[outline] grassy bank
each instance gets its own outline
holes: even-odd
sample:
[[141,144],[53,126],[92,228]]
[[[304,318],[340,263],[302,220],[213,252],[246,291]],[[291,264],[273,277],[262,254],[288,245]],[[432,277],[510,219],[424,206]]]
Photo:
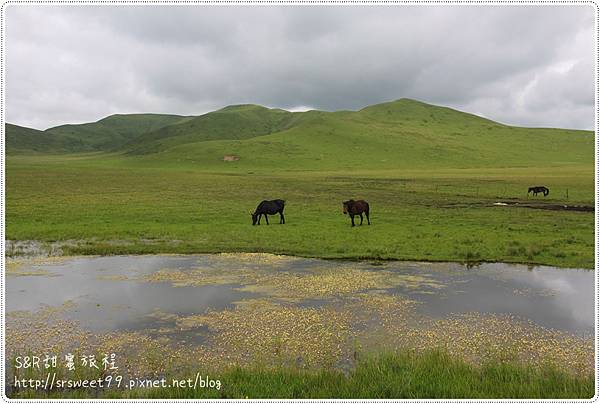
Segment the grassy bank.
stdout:
[[234,369],[218,374],[207,373],[211,379],[219,379],[223,385],[220,389],[165,388],[122,390],[111,389],[98,392],[86,390],[54,392],[48,395],[23,390],[13,398],[43,397],[54,398],[87,398],[91,397],[112,398],[315,398],[533,398],[591,398],[594,394],[594,376],[573,376],[550,366],[528,367],[511,364],[487,364],[477,367],[452,358],[440,351],[432,351],[419,355],[410,352],[383,355],[360,361],[356,369],[347,376],[336,370],[305,371],[282,368],[273,370],[261,369]]
[[[106,254],[236,252],[267,252],[314,257],[454,261],[504,261],[590,268],[594,265],[594,213],[545,209],[552,206],[577,205],[593,206],[594,196],[593,170],[586,165],[509,168],[333,171],[329,172],[244,170],[229,165],[220,172],[188,166],[182,162],[179,166],[157,166],[115,156],[14,156],[7,159],[6,228],[7,240],[62,241],[65,254]],[[276,217],[272,217],[270,226],[252,226],[249,213],[260,200],[279,198],[287,200],[285,225],[279,225]],[[349,218],[342,214],[341,202],[350,198],[365,198],[371,205],[371,226],[351,228]],[[526,190],[533,183],[546,185],[552,190],[548,197],[527,197]],[[505,202],[532,206],[526,207],[493,204]]]

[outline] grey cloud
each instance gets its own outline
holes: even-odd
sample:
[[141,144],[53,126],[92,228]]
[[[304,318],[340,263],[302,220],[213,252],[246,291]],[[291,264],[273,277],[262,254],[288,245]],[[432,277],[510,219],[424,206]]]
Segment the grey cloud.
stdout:
[[95,120],[112,113],[151,112],[199,114],[230,104],[251,102],[282,108],[308,107],[329,110],[358,109],[367,105],[407,97],[466,110],[506,123],[527,126],[553,126],[592,129],[594,120],[594,8],[587,6],[253,6],[56,6],[10,5],[6,11],[7,122],[41,128],[63,123]]

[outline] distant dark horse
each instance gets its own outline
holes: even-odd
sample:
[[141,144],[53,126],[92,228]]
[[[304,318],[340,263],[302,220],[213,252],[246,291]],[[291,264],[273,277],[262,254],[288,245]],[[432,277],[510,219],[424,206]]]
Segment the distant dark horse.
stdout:
[[280,199],[275,200],[269,200],[271,201],[264,200],[258,205],[254,213],[251,213],[252,219],[252,225],[260,225],[260,220],[262,215],[264,215],[267,225],[269,224],[267,215],[273,215],[279,213],[280,215],[280,224],[285,224],[285,220],[283,211],[285,206],[285,201]]
[[543,186],[538,186],[534,187],[530,187],[528,190],[528,194],[532,192],[535,197],[538,193],[543,193],[544,197],[548,195],[549,194],[549,190],[547,187]]
[[360,224],[362,225],[363,221],[363,211],[367,219],[369,225],[370,225],[369,214],[369,205],[365,200],[360,200],[354,201],[353,199],[343,202],[343,214],[348,214],[351,218],[353,228],[355,226],[354,219],[354,215],[359,215],[361,220]]

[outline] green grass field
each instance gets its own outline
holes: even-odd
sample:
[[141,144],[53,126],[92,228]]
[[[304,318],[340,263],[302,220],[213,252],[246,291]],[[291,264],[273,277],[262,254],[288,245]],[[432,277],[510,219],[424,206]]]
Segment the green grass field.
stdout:
[[[235,106],[197,117],[156,116],[141,126],[142,115],[111,117],[81,129],[82,150],[77,153],[51,146],[46,151],[30,148],[31,137],[21,138],[7,126],[6,197],[6,239],[62,242],[68,254],[179,253],[254,251],[332,258],[519,262],[589,268],[594,266],[594,215],[590,212],[541,209],[493,205],[501,201],[538,206],[594,205],[594,133],[583,131],[510,127],[460,112],[405,99],[356,111],[291,113],[254,106]],[[262,199],[286,199],[286,225],[273,215],[270,226],[251,226],[250,212]],[[342,215],[341,201],[352,198],[369,200],[373,225],[351,228],[349,218]],[[552,191],[547,198],[526,196],[528,186],[545,185]],[[106,138],[86,142],[89,131],[121,139],[108,148]],[[225,155],[237,155],[238,161],[222,161]],[[70,125],[69,137],[77,133],[78,125]],[[47,136],[65,128],[40,132]],[[110,121],[111,133],[101,131]]]
[[[29,389],[14,392],[10,398],[143,398],[160,399],[219,398],[224,399],[293,398],[312,399],[323,398],[418,399],[487,398],[538,399],[545,398],[562,399],[573,398],[590,399],[594,394],[594,376],[577,376],[568,374],[551,366],[544,365],[534,368],[511,363],[490,363],[477,367],[453,358],[440,351],[431,351],[419,355],[409,352],[394,354],[382,354],[361,361],[348,376],[337,370],[304,371],[287,368],[275,369],[252,368],[248,369],[239,368],[217,373],[199,373],[221,382],[220,390],[213,389],[169,387],[163,388],[103,389],[99,391],[91,389],[63,390],[46,393]],[[189,374],[175,377],[179,379],[195,378],[195,371]],[[80,376],[91,380],[94,376]],[[174,377],[165,378],[170,382]],[[70,379],[79,378],[71,375]]]
[[[493,205],[497,200],[526,202],[526,190],[531,173],[552,189],[546,203],[592,203],[593,183],[585,168],[549,169],[393,171],[338,173],[281,173],[277,175],[218,173],[173,168],[167,169],[119,167],[96,158],[79,160],[61,157],[50,162],[27,158],[9,159],[7,167],[7,238],[19,240],[84,240],[71,248],[71,254],[174,253],[237,251],[258,251],[318,257],[426,260],[523,262],[592,268],[594,261],[594,215],[588,212],[557,211]],[[251,226],[250,211],[264,198],[286,198],[286,225],[278,225],[278,217],[272,217],[270,226]],[[350,228],[350,219],[342,214],[341,202],[349,197],[364,198],[370,201],[372,225]],[[560,188],[569,189],[569,200],[556,194]]]

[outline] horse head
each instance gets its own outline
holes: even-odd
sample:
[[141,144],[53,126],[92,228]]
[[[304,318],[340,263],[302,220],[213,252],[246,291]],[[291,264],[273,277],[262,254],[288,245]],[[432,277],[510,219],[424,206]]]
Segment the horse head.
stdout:
[[354,202],[352,199],[351,200],[345,201],[343,203],[343,214],[347,214],[349,210]]

